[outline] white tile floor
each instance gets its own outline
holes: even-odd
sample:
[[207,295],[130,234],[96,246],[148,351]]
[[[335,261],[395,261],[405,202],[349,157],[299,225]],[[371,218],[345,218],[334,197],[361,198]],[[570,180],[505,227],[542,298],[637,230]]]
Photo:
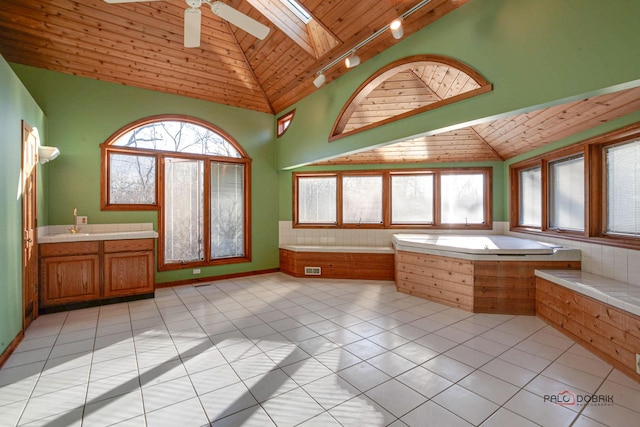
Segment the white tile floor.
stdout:
[[[24,340],[0,371],[0,426],[240,426],[405,426],[640,426],[640,384],[629,379],[535,317],[473,314],[398,293],[391,282],[316,280],[300,280],[278,273],[207,284],[158,290],[154,299],[41,316],[28,330]],[[545,401],[544,395],[558,395],[567,390],[578,398],[594,395],[611,396],[613,403],[560,405]]]

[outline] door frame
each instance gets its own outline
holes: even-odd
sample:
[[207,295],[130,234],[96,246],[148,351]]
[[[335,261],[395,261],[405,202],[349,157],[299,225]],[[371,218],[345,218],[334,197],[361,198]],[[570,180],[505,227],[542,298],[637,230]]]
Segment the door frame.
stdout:
[[21,171],[22,221],[21,225],[22,261],[22,331],[26,330],[33,320],[38,317],[39,300],[37,226],[37,168],[39,139],[36,128],[33,128],[23,120],[22,125],[22,162]]

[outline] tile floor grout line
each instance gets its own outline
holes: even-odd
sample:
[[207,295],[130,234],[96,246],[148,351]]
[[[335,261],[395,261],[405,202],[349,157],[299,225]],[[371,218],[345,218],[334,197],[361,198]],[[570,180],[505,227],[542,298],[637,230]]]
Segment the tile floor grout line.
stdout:
[[[296,396],[315,406],[300,418],[303,425],[317,417],[344,425],[346,419],[333,416],[343,410],[359,406],[359,400],[366,399],[388,412],[388,421],[398,425],[411,419],[409,415],[424,405],[431,405],[423,410],[439,410],[445,418],[453,416],[468,423],[467,411],[451,406],[451,387],[457,386],[485,400],[482,414],[485,418],[479,421],[474,416],[471,424],[483,425],[490,420],[520,417],[534,423],[542,418],[531,411],[541,403],[525,401],[528,395],[541,397],[536,393],[525,389],[536,380],[549,379],[543,372],[556,364],[558,369],[576,369],[577,379],[591,372],[584,371],[591,366],[587,360],[575,359],[575,357],[586,357],[577,350],[584,347],[561,334],[554,338],[555,331],[536,317],[531,321],[522,316],[488,317],[484,322],[478,313],[470,313],[396,292],[392,282],[379,283],[370,281],[303,281],[279,273],[261,275],[250,279],[234,279],[217,283],[215,286],[197,287],[190,285],[161,291],[153,301],[152,309],[140,311],[140,313],[150,312],[139,317],[141,327],[134,331],[134,315],[137,312],[129,302],[126,308],[136,366],[136,389],[139,388],[143,414],[141,420],[148,424],[158,420],[158,414],[152,420],[147,416],[156,411],[172,411],[170,408],[192,399],[192,396],[147,412],[138,355],[170,346],[178,354],[160,362],[150,359],[151,374],[157,378],[176,364],[182,367],[208,426],[228,418],[228,422],[236,422],[239,413],[246,410],[246,418],[259,411],[259,417],[266,417],[277,426],[282,409],[266,403],[295,390]],[[186,369],[185,362],[203,352],[191,347],[193,344],[210,344],[209,348],[215,348],[221,359],[211,361],[217,365],[228,368],[237,378],[232,385],[241,384],[250,399],[258,403],[226,414],[214,422],[207,413],[207,405],[196,389],[195,375],[213,368],[207,362],[198,366],[196,373]],[[87,406],[96,402],[88,401],[92,374],[98,356],[98,344],[107,349],[120,331],[117,309],[98,308],[81,419],[88,415]],[[60,342],[66,324],[71,334],[76,334],[80,340],[83,329],[73,330],[91,321],[82,312],[68,312],[61,321],[45,360],[19,414],[16,413],[16,423],[20,422],[56,346],[77,341]],[[517,381],[518,385],[480,369],[497,360],[527,372],[527,362],[536,368],[527,382]],[[472,389],[479,389],[464,380],[477,373],[505,382],[516,389],[509,398],[507,393],[490,394],[496,401]],[[428,389],[415,389],[419,382],[411,381],[411,385],[399,378],[417,368],[425,369],[429,378],[442,378],[446,387],[427,398]],[[256,384],[250,386],[248,381],[279,370],[295,387],[275,395],[282,382],[268,383],[266,399],[258,399]],[[344,377],[339,373],[362,364],[388,377],[360,384],[359,388],[350,380],[356,371]],[[332,378],[341,379],[349,391],[334,401],[320,397],[326,382]],[[383,390],[396,390],[400,383],[406,389],[411,408],[379,398]],[[441,369],[432,370],[425,366],[432,360],[442,356],[455,363],[447,369],[460,366],[453,377],[440,375]],[[308,363],[322,368],[301,382],[296,382],[289,374]],[[608,374],[598,375],[595,394],[607,384],[625,386],[613,380],[618,371],[608,364]],[[567,426],[592,419],[583,414],[590,404],[566,414],[573,416]],[[158,320],[161,331],[157,342],[135,339],[153,328]],[[401,349],[405,345],[423,346],[434,355],[423,361],[418,352],[420,347]],[[441,324],[437,329],[426,330],[411,324],[428,318],[437,323],[423,325],[426,328]],[[249,357],[260,356],[256,369],[251,368],[253,361],[247,361],[241,371],[237,370]],[[418,341],[432,335],[435,349]],[[217,347],[230,338],[243,346],[232,349],[234,344]],[[519,395],[517,411],[505,407]],[[217,328],[211,326],[220,322],[229,322],[218,330],[233,328],[226,332],[216,332]],[[56,415],[43,415],[43,418],[55,419],[80,408]],[[496,388],[501,383],[491,381],[486,387]],[[435,400],[449,389],[449,396],[438,401]],[[114,383],[116,389],[134,384]],[[61,353],[82,347],[63,347]],[[467,346],[475,351],[468,355],[463,354]],[[242,400],[243,394],[233,397],[232,402]],[[469,341],[482,337],[477,346]],[[362,351],[350,344],[362,343]],[[491,351],[492,342],[501,351]],[[298,327],[300,332],[283,334]],[[438,339],[449,339],[453,347]],[[569,362],[577,362],[580,369],[573,367]],[[634,417],[634,408],[625,416]],[[174,379],[166,377],[158,385]],[[275,401],[286,405],[286,398]],[[76,338],[76,335],[68,335],[64,340]],[[486,334],[495,331],[508,335]],[[268,338],[277,341],[272,345],[267,342]],[[287,371],[283,368],[300,363]],[[306,331],[315,334],[305,338]],[[518,350],[509,356],[504,356],[513,350]],[[320,357],[328,352],[337,352],[326,356]],[[247,353],[247,345],[254,349]],[[227,384],[212,391],[223,389]],[[245,353],[235,354],[239,349]]]

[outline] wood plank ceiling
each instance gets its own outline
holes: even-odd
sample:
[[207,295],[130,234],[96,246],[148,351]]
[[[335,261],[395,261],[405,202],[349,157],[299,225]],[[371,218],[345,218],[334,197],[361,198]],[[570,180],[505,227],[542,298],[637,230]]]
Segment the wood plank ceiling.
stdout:
[[455,162],[476,161],[503,161],[631,113],[640,110],[640,87],[633,88],[537,110],[435,135],[416,138],[317,163],[323,165],[406,163]]
[[[280,113],[317,89],[312,83],[316,72],[418,3],[418,0],[298,0],[314,18],[314,24],[306,26],[308,34],[304,34],[304,25],[288,26],[286,16],[273,23],[274,0],[224,0],[231,6],[270,27],[270,34],[262,41],[213,15],[206,5],[202,6],[202,32],[200,48],[183,48],[183,15],[187,5],[185,0],[171,0],[114,4],[99,0],[0,0],[0,53],[7,61],[115,83],[175,94],[268,113]],[[504,160],[639,109],[640,89],[636,88],[502,119],[438,135],[418,138],[334,159],[323,164],[336,164]],[[405,37],[465,4],[467,0],[432,0],[404,21]],[[357,52],[364,62],[398,42],[386,32]],[[348,71],[340,62],[325,73],[329,82]],[[263,14],[257,9],[273,6]]]
[[[318,70],[417,4],[419,0],[298,0],[314,18],[307,37],[297,29],[288,31],[283,22],[275,24],[255,8],[270,3],[265,0],[225,0],[227,4],[270,27],[271,31],[265,40],[259,40],[214,15],[206,5],[202,5],[202,35],[200,48],[183,48],[183,15],[187,5],[185,0],[172,0],[115,4],[109,4],[102,0],[2,0],[0,11],[0,53],[7,61],[112,82],[191,97],[263,112],[279,113],[317,89],[311,84]],[[405,34],[409,35],[463,4],[468,0],[433,0],[404,21]],[[357,52],[364,62],[398,41],[387,31]],[[328,82],[347,71],[342,63],[326,71]],[[316,49],[310,49],[307,40],[315,39],[326,40],[316,44]]]

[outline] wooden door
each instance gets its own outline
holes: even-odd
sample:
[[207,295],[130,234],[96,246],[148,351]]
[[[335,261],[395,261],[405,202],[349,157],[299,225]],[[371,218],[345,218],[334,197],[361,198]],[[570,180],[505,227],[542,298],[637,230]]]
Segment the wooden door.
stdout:
[[37,196],[36,182],[38,138],[37,131],[23,121],[22,132],[22,143],[23,147],[22,156],[22,231],[23,244],[22,265],[23,317],[23,330],[25,330],[38,315],[38,268],[37,245],[37,212],[36,208]]

